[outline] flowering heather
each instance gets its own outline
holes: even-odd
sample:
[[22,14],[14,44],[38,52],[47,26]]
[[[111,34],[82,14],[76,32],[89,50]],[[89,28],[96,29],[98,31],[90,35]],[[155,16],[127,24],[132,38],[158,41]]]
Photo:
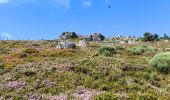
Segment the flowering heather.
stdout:
[[39,95],[34,93],[28,93],[27,96],[29,100],[42,100],[42,96]]
[[9,83],[5,84],[6,88],[16,89],[24,87],[26,84],[25,82],[20,82],[15,81],[11,82],[7,82]]

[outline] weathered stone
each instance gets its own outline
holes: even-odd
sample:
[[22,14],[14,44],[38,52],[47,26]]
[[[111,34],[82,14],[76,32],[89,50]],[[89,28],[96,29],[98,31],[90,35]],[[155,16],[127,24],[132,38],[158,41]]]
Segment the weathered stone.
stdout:
[[87,41],[101,41],[105,39],[105,37],[101,34],[99,33],[95,33],[87,37],[86,38]]
[[77,45],[73,42],[62,42],[58,43],[58,44],[56,48],[61,49],[74,49],[76,46]]
[[64,32],[60,35],[60,39],[67,39],[74,38],[78,38],[78,35],[74,32]]
[[165,48],[165,51],[170,51],[170,48]]
[[80,42],[79,40],[78,46],[83,47],[87,47],[89,43],[85,40],[81,40]]

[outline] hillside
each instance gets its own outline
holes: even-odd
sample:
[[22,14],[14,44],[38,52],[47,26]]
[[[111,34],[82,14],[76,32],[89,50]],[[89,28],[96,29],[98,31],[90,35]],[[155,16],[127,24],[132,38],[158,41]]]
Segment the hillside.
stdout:
[[0,49],[0,100],[40,100],[78,100],[76,99],[85,100],[141,100],[169,100],[170,96],[170,77],[169,73],[163,73],[151,66],[149,64],[150,59],[160,52],[165,52],[165,48],[169,47],[169,42],[166,43],[163,41],[160,42],[160,46],[158,48],[157,42],[150,43],[147,48],[154,48],[153,50],[149,49],[141,54],[137,54],[130,51],[135,47],[138,47],[145,44],[143,43],[138,45],[116,44],[109,44],[109,47],[115,48],[113,49],[116,51],[109,56],[100,53],[101,47],[105,46],[106,44],[102,42],[90,42],[86,48],[82,48],[78,47],[74,49],[56,49],[56,44],[52,41],[47,41],[43,40],[37,41],[19,41],[6,40],[2,41],[1,40]]

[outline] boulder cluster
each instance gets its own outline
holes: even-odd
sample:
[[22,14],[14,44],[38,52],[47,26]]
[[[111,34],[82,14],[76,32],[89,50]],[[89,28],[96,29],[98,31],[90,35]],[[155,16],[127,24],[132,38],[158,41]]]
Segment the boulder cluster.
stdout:
[[[75,32],[63,32],[60,36],[60,38],[58,44],[56,48],[61,49],[73,49],[77,46],[82,47],[87,47],[89,43],[89,41],[100,41],[104,40],[105,37],[101,34],[99,33],[95,33],[88,36],[85,36],[85,37],[77,35]],[[68,41],[68,39],[76,39],[74,38],[79,38],[83,40],[81,40],[77,43]]]
[[102,34],[98,33],[93,33],[95,34],[92,34],[85,38],[87,41],[101,41],[105,39],[105,38]]
[[78,38],[78,35],[74,32],[64,32],[60,35],[60,39],[65,40],[65,39]]

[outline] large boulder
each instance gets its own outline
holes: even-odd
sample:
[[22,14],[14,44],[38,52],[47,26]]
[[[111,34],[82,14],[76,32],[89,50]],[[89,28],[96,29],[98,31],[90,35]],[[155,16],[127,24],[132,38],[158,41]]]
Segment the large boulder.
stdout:
[[60,35],[60,39],[65,39],[78,38],[78,35],[74,32],[64,32]]
[[86,38],[87,41],[101,41],[105,39],[105,37],[100,33],[95,33],[91,35]]
[[59,42],[56,48],[61,49],[74,49],[76,46],[77,45],[73,42]]

